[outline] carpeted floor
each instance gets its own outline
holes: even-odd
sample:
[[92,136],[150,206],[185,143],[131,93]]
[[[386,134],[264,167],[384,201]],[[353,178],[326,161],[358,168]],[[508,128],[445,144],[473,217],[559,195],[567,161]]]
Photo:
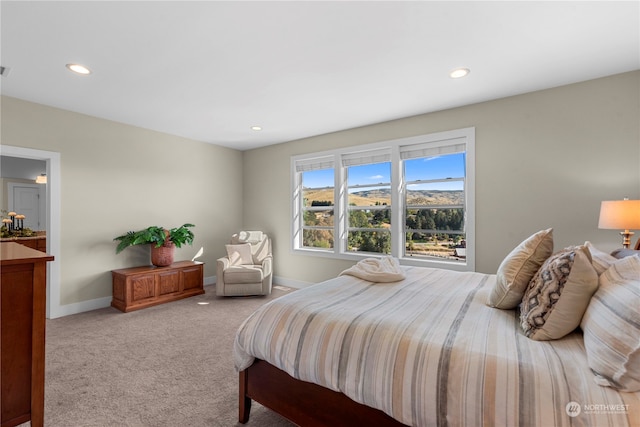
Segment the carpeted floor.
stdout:
[[[241,322],[259,306],[276,297],[283,295],[287,292],[276,288],[270,297],[221,298],[215,296],[215,286],[207,286],[206,294],[125,314],[111,307],[47,321],[45,400],[45,427],[169,426],[238,426],[238,376],[233,367],[232,348],[235,333]],[[248,427],[289,427],[294,425],[267,409],[254,403]]]

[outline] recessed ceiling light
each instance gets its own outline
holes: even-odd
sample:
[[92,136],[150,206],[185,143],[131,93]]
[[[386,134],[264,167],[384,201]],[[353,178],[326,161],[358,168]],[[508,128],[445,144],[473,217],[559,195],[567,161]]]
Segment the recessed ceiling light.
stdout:
[[467,68],[459,68],[452,70],[450,73],[450,77],[455,79],[460,78],[467,76],[470,72],[471,71]]
[[251,129],[255,131],[261,131],[262,129],[262,127],[258,126],[252,126]]
[[79,64],[66,64],[66,66],[69,70],[74,72],[78,74],[86,75],[91,74],[91,70],[84,66]]

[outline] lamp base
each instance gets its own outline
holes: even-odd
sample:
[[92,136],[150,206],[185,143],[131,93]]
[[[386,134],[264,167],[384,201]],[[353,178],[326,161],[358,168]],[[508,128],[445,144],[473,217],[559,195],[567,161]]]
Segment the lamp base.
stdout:
[[630,247],[631,241],[631,235],[632,237],[635,233],[628,230],[626,230],[622,232],[619,234],[623,236],[623,248],[627,249]]

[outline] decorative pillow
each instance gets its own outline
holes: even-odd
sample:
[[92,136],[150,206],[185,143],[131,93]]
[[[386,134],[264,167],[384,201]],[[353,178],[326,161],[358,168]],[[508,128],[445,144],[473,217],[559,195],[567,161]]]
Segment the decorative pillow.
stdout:
[[253,261],[251,251],[251,244],[246,243],[244,244],[234,244],[236,245],[228,244],[226,246],[227,253],[231,265],[252,265]]
[[497,308],[506,309],[512,309],[518,306],[522,300],[523,295],[531,279],[542,264],[553,252],[553,228],[537,232],[526,239],[510,252],[500,265],[497,271],[495,284],[488,298],[487,305]]
[[592,257],[592,264],[599,276],[610,267],[614,263],[618,260],[613,256],[594,247],[592,243],[587,240],[584,245],[588,248],[590,253]]
[[615,250],[610,255],[614,257],[614,258],[619,259],[630,256],[636,255],[640,255],[640,250],[637,250],[625,248],[620,248]]
[[548,340],[561,338],[571,332],[580,325],[581,320],[591,298],[598,286],[598,276],[591,262],[591,257],[588,249],[584,246],[566,248],[551,256],[540,268],[531,281],[524,295],[521,306],[521,324],[526,336],[535,340]]
[[233,236],[234,241],[231,242],[235,244],[238,243],[253,243],[251,244],[259,243],[263,238],[263,231],[241,231]]
[[640,256],[631,256],[619,260],[600,276],[600,286],[590,302],[581,323],[584,334],[584,341],[589,367],[597,374],[596,381],[600,385],[613,387],[628,392],[640,391]]

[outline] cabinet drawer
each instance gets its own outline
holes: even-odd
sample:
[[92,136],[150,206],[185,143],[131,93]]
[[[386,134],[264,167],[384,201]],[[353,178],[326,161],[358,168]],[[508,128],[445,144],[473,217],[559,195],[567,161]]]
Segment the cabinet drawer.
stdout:
[[187,268],[183,270],[184,290],[196,289],[202,287],[203,279],[203,272],[201,266],[191,268]]
[[174,293],[180,292],[180,271],[171,271],[163,272],[158,274],[159,289],[158,296],[162,296]]
[[131,291],[131,296],[130,301],[133,303],[139,302],[147,299],[155,297],[155,277],[152,275],[148,276],[144,276],[132,277],[130,281],[131,283],[130,289]]

